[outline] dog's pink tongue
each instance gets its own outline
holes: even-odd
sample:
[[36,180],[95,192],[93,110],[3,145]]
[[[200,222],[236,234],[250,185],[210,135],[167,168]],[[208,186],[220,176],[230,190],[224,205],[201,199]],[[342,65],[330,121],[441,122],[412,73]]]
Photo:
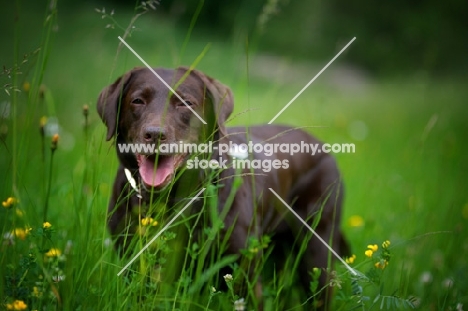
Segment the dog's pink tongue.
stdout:
[[153,187],[157,187],[161,185],[173,171],[174,167],[174,162],[173,157],[159,157],[156,169],[154,158],[149,158],[145,156],[139,156],[139,172],[142,179],[146,185]]

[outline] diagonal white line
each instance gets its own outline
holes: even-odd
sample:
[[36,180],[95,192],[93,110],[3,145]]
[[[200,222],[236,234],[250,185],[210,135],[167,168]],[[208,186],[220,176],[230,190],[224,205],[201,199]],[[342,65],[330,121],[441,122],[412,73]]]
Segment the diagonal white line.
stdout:
[[207,188],[203,188],[194,196],[190,202],[185,205],[176,215],[176,216],[169,221],[164,228],[149,241],[128,263],[125,267],[121,269],[117,276],[120,276],[137,258],[158,238],[173,222],[190,206],[192,202],[198,198],[198,196]]
[[358,273],[345,262],[320,236],[293,210],[272,188],[268,188],[286,207],[301,221],[304,226],[316,236],[319,240],[321,242],[338,258],[353,275],[358,275]]
[[190,109],[202,123],[206,125],[207,124],[189,105],[177,94],[175,90],[164,81],[159,75],[159,74],[154,71],[131,47],[126,43],[124,39],[122,39],[119,35],[118,39],[136,56],[153,74],[180,100],[186,105],[186,107]]
[[292,99],[290,101],[281,111],[277,113],[277,114],[272,120],[267,123],[270,124],[294,102],[316,79],[317,78],[337,59],[349,46],[356,38],[357,37],[354,37],[334,58],[309,82],[306,86],[302,88],[300,92]]

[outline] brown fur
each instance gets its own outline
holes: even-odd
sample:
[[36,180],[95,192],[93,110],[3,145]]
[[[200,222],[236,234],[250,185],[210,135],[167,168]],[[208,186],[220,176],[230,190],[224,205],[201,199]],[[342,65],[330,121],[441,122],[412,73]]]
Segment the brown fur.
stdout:
[[[203,142],[210,138],[219,143],[234,142],[238,144],[248,142],[289,143],[300,142],[321,144],[318,140],[302,130],[277,125],[225,128],[225,122],[233,110],[233,97],[229,88],[200,72],[179,68],[175,70],[154,69],[168,84],[175,86],[185,74],[176,91],[185,99],[198,114],[208,121],[208,125],[203,125],[199,119],[146,68],[137,68],[128,72],[100,93],[97,109],[107,128],[107,141],[114,137],[117,143]],[[225,218],[225,230],[233,226],[229,240],[228,253],[237,254],[245,248],[249,236],[271,235],[275,243],[290,246],[296,237],[304,237],[307,233],[303,226],[267,188],[272,188],[304,219],[311,224],[315,215],[321,210],[321,218],[315,231],[339,253],[345,252],[347,247],[339,228],[343,191],[340,176],[334,160],[329,154],[319,153],[313,156],[303,153],[292,155],[279,153],[271,156],[255,154],[256,159],[286,160],[290,163],[287,169],[273,169],[269,172],[254,170],[254,176],[248,168],[242,171],[243,181]],[[125,240],[121,233],[128,223],[128,214],[132,207],[138,205],[139,201],[133,193],[124,174],[124,168],[129,169],[139,182],[138,163],[134,154],[122,154],[118,152],[120,164],[109,205],[109,230],[116,238],[116,245],[121,247]],[[308,288],[311,280],[309,272],[315,267],[327,268],[330,251],[312,236],[302,257],[299,273],[304,288]],[[230,168],[221,171],[218,208],[221,214],[229,195],[236,172]],[[321,274],[320,285],[324,286],[327,280],[326,272]],[[143,201],[148,201],[151,189],[143,192]],[[201,188],[203,181],[195,182],[192,190]],[[174,186],[183,181],[192,177],[180,177]],[[262,294],[260,280],[257,285],[258,296]],[[233,160],[224,154],[222,159]],[[197,174],[194,179],[200,179],[201,174]]]

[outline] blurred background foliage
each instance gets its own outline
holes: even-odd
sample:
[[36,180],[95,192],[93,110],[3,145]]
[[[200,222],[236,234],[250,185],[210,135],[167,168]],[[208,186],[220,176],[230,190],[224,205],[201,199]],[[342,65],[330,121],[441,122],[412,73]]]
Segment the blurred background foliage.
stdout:
[[[200,12],[193,29],[193,33],[202,33],[221,39],[248,38],[254,48],[292,58],[312,61],[329,59],[355,36],[359,43],[347,52],[347,61],[369,72],[380,76],[391,75],[424,74],[439,75],[465,75],[468,70],[468,23],[465,16],[468,11],[468,2],[461,0],[451,0],[442,4],[436,0],[420,1],[407,1],[403,0],[385,1],[362,0],[358,1],[320,0],[313,1],[309,0],[228,0],[224,1],[208,0],[161,0],[157,6],[156,18],[164,16],[181,29],[188,29],[196,11]],[[126,0],[102,1],[75,1],[65,0],[59,2],[59,11],[71,13],[88,6],[109,7],[131,12],[139,2]],[[21,1],[22,10],[42,10],[35,1]],[[5,20],[0,22],[3,30],[9,32]]]
[[[442,4],[438,1],[408,1],[404,0],[386,1],[362,0],[358,1],[320,0],[275,0],[271,1],[251,0],[240,1],[236,0],[220,1],[206,0],[204,3],[196,26],[224,36],[234,36],[244,33],[258,39],[262,49],[304,59],[315,59],[328,58],[341,49],[343,45],[356,35],[360,43],[348,51],[347,59],[355,64],[376,74],[402,74],[417,71],[423,71],[433,74],[445,74],[450,73],[463,74],[467,72],[468,56],[468,24],[465,16],[468,11],[468,1],[454,0]],[[176,0],[174,1],[161,1],[161,11],[175,19],[180,26],[188,27],[195,11],[200,4],[200,0]]]

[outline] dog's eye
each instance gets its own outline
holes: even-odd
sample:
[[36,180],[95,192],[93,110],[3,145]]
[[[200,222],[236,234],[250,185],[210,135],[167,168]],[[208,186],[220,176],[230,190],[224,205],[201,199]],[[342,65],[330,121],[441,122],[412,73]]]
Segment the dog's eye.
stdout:
[[145,104],[144,103],[143,100],[139,98],[136,98],[132,100],[132,104],[141,105]]
[[185,100],[185,105],[184,102],[177,103],[179,104],[176,106],[181,107],[193,106],[193,103],[187,100]]

